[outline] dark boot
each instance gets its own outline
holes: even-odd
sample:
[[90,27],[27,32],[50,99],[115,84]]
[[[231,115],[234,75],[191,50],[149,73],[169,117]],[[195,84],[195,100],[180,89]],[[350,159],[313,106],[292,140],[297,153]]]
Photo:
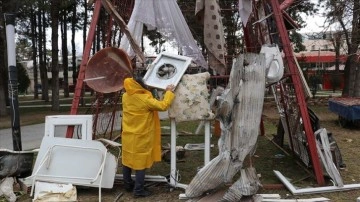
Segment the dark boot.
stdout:
[[123,166],[123,173],[124,187],[127,192],[132,192],[134,188],[135,184],[136,183],[132,180],[131,176],[131,172],[132,172],[131,168],[127,167],[128,166]]
[[134,197],[146,197],[151,195],[152,193],[150,191],[146,190],[144,186],[145,182],[145,169],[143,170],[137,170],[135,174],[135,184],[134,193]]
[[129,182],[125,182],[124,180],[124,187],[127,192],[132,192],[134,189],[135,183],[133,180]]

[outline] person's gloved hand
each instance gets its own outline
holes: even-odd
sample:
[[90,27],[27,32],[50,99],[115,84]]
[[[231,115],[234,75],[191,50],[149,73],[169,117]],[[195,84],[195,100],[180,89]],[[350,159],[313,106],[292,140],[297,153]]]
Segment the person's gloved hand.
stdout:
[[167,86],[165,90],[168,91],[174,92],[175,88],[175,85],[171,84]]

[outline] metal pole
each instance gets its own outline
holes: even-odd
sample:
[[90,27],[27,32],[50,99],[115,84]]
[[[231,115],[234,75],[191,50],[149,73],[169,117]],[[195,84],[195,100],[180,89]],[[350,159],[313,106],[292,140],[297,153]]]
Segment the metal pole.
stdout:
[[5,13],[4,15],[6,27],[7,54],[8,56],[8,89],[9,93],[8,94],[11,108],[11,116],[12,132],[13,146],[13,150],[18,151],[22,150],[21,136],[20,123],[19,113],[18,94],[18,82],[16,62],[15,39],[15,14]]
[[317,181],[320,186],[324,185],[325,183],[321,165],[319,159],[317,151],[315,138],[314,133],[312,129],[306,103],[299,72],[295,62],[294,57],[291,46],[290,40],[285,26],[284,21],[278,0],[271,0],[271,4],[274,14],[274,18],[276,22],[281,41],[283,46],[283,50],[285,54],[285,60],[287,60],[288,65],[292,80],[295,89],[296,97],[300,111],[301,116],[308,145],[311,159],[314,173]]
[[[78,108],[81,95],[82,88],[84,84],[84,82],[86,66],[90,56],[91,47],[95,37],[96,26],[100,15],[101,5],[101,0],[96,0],[92,18],[89,30],[87,39],[86,41],[82,59],[79,71],[73,99],[70,114],[72,115],[76,115],[78,111]],[[74,126],[70,126],[67,128],[66,137],[69,138],[73,138]]]

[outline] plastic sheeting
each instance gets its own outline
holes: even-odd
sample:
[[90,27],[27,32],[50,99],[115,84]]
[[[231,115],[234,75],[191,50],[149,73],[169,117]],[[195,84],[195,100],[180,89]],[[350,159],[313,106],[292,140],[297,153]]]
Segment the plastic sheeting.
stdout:
[[[138,43],[140,43],[143,30],[144,23],[150,31],[156,29],[174,48],[179,48],[184,56],[191,57],[197,65],[205,68],[209,68],[203,56],[201,51],[197,45],[183,16],[175,0],[136,0],[133,11],[128,24],[128,28]],[[126,50],[130,57],[135,56],[134,52],[130,48],[129,43],[125,35],[121,41],[120,47],[125,50]]]
[[4,195],[7,200],[7,201],[11,202],[15,202],[17,198],[13,191],[14,178],[12,177],[7,177],[2,179],[1,178],[0,185],[0,196]]
[[239,10],[239,14],[242,22],[243,22],[243,26],[245,26],[246,28],[247,23],[252,12],[252,0],[239,0],[238,6]]
[[35,187],[35,192],[33,202],[48,202],[53,201],[70,202],[77,201],[77,192],[76,187],[71,184],[61,184],[57,183],[41,182],[36,182]]

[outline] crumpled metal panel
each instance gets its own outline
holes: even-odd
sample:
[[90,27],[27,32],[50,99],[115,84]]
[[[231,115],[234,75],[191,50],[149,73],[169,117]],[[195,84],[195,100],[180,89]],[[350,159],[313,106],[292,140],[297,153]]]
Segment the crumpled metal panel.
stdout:
[[242,197],[243,196],[248,196],[252,195],[257,192],[257,191],[261,185],[256,173],[256,171],[254,167],[250,167],[245,169],[241,169],[241,173],[240,177],[227,191],[223,197],[223,200],[228,201],[239,201]]
[[[185,191],[186,196],[191,197],[200,196],[205,192],[231,181],[235,174],[242,168],[245,157],[255,151],[261,117],[264,98],[265,84],[265,58],[263,54],[258,54],[248,53],[250,54],[241,55],[237,58],[233,65],[229,80],[229,84],[220,98],[216,116],[220,123],[222,133],[218,143],[219,149],[219,155],[202,168],[192,180]],[[242,195],[241,193],[246,193],[249,195],[255,194],[258,186],[240,186],[234,185],[229,195],[234,195],[228,197],[234,197]],[[239,182],[240,184],[246,179],[244,175],[242,179],[240,176]]]

